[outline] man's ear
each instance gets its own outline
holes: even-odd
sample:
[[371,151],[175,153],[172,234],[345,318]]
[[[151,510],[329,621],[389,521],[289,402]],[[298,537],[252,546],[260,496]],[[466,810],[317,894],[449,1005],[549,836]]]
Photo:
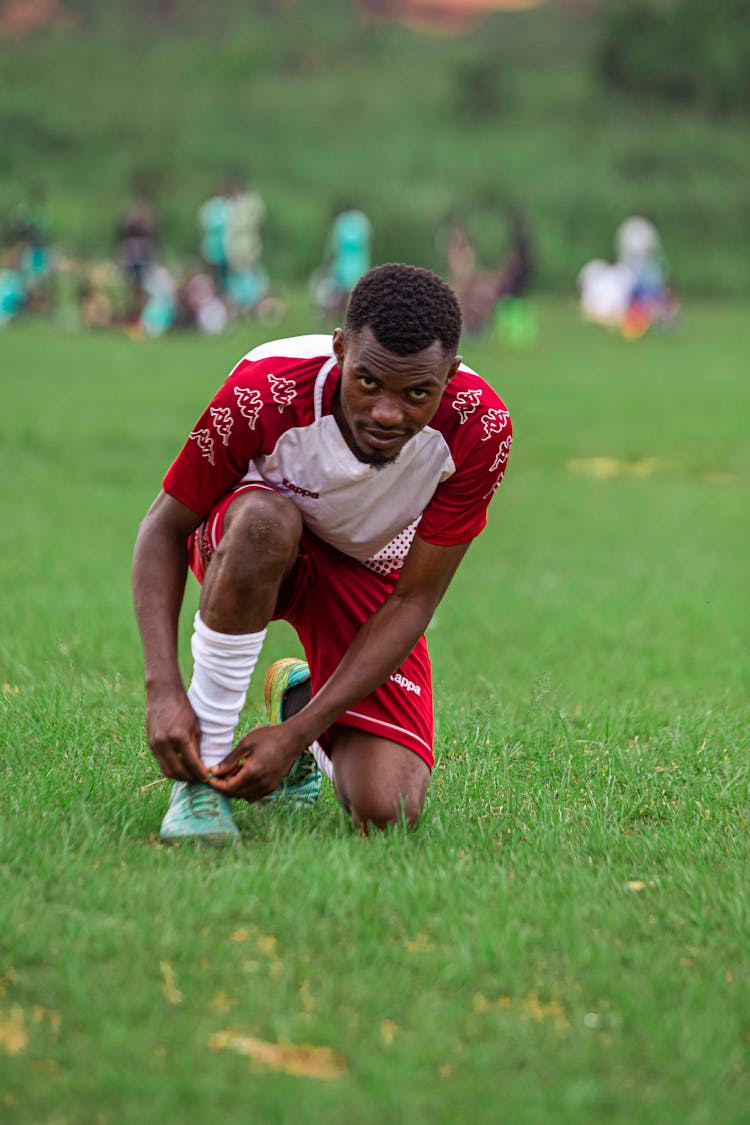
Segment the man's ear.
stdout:
[[462,361],[462,357],[459,355],[457,355],[454,360],[449,370],[446,380],[446,385],[454,378]]
[[334,353],[339,367],[343,366],[345,350],[345,340],[344,331],[340,328],[336,328],[333,334],[333,340],[332,344]]

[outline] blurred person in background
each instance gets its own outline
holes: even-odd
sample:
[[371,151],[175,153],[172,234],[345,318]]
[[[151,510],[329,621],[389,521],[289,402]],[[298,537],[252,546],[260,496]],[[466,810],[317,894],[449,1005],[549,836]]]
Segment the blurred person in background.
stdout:
[[174,325],[177,315],[177,285],[172,275],[165,265],[152,264],[146,273],[143,285],[146,301],[140,316],[140,326],[145,335],[153,338],[161,336]]
[[51,297],[50,288],[52,277],[52,255],[50,245],[51,241],[46,210],[46,193],[38,185],[16,206],[11,214],[8,232],[8,241],[18,248],[20,254],[19,263],[26,295],[25,304],[31,309],[42,311],[49,307]]
[[498,294],[498,298],[507,297],[522,299],[526,297],[534,269],[532,246],[527,223],[520,211],[513,209],[508,213],[508,226],[510,234],[510,245],[504,262],[501,267]]
[[250,313],[258,307],[268,292],[269,280],[262,261],[263,248],[262,227],[267,211],[260,191],[238,179],[232,185],[228,200],[228,211],[225,240],[227,264],[226,293],[229,300],[240,315]]
[[621,328],[628,309],[633,282],[633,274],[628,268],[620,264],[613,264],[601,259],[594,259],[585,264],[579,273],[577,280],[580,293],[580,303],[581,313],[584,319],[607,327]]
[[620,224],[615,233],[617,265],[628,271],[631,277],[628,306],[623,318],[622,328],[625,335],[632,338],[642,334],[652,325],[669,323],[674,319],[677,309],[673,293],[668,287],[666,279],[666,267],[660,236],[653,222],[646,214],[640,212],[629,217]]
[[146,299],[144,288],[144,280],[152,261],[157,234],[154,207],[147,195],[140,194],[134,198],[127,208],[117,228],[117,238],[121,265],[130,288],[130,298],[127,319],[136,322],[139,318]]
[[21,267],[21,251],[16,247],[4,251],[0,273],[0,327],[14,319],[24,308],[27,302],[27,293],[23,271]]
[[449,216],[445,224],[438,234],[437,243],[438,251],[445,260],[447,266],[449,280],[454,289],[458,290],[473,273],[476,267],[476,253],[463,222],[457,216]]
[[528,291],[534,270],[533,252],[527,222],[519,210],[514,208],[508,211],[508,224],[510,235],[510,245],[504,262],[501,268],[494,318],[496,333],[517,349],[530,346],[536,338],[537,328],[536,315],[528,300]]
[[130,285],[123,293],[122,276],[115,264],[106,260],[74,264],[79,282],[79,294],[81,318],[84,327],[91,329],[134,326],[132,318],[132,289]]
[[200,332],[210,335],[218,335],[226,329],[229,319],[226,304],[222,296],[218,291],[214,277],[207,270],[198,268],[192,271],[179,289],[177,298],[179,311],[178,322],[180,327],[196,327]]
[[[133,592],[145,657],[148,740],[164,776],[175,779],[160,836],[165,842],[200,840],[217,846],[237,842],[229,799],[282,799],[294,804],[315,802],[324,770],[340,801],[361,831],[419,819],[434,761],[432,679],[424,631],[472,541],[485,528],[488,505],[503,479],[512,441],[510,416],[498,394],[457,355],[462,316],[455,295],[441,278],[415,266],[391,264],[368,271],[352,292],[342,330],[263,343],[240,360],[202,414],[170,469],[139,531],[133,559]],[[231,748],[246,695],[271,619],[286,619],[295,627],[308,659],[286,658],[271,665],[264,684],[269,725],[257,727]],[[177,660],[178,623],[189,565],[203,586],[194,622],[192,682],[186,692]]]
[[372,233],[372,226],[366,214],[349,203],[342,203],[336,207],[325,247],[323,268],[313,278],[313,293],[315,301],[325,318],[339,318],[343,315],[351,290],[370,267]]
[[636,339],[653,326],[671,323],[677,312],[676,300],[665,282],[665,271],[659,235],[653,223],[641,213],[628,218],[618,227],[615,236],[617,259],[613,264],[601,259],[590,260],[581,270],[577,279],[581,297],[581,311],[584,319],[609,327],[619,329],[627,339]]
[[228,272],[227,241],[227,232],[229,223],[230,201],[230,188],[226,182],[222,182],[215,193],[201,205],[198,211],[198,223],[201,234],[200,249],[203,260],[212,272],[217,289],[221,294],[226,290]]

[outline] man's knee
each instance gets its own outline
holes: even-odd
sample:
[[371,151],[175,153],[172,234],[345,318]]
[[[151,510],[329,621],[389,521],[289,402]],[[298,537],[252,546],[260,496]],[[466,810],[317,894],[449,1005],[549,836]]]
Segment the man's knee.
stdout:
[[378,738],[353,728],[337,727],[333,742],[332,751],[335,784],[340,800],[350,813],[354,824],[366,830],[368,826],[382,830],[392,825],[403,823],[410,827],[416,825],[422,809],[430,777],[428,765],[413,752],[402,745]]
[[289,567],[296,559],[302,530],[302,519],[299,511],[292,501],[278,493],[259,489],[240,494],[230,505],[225,516],[222,538],[219,549],[224,555],[237,553],[241,559],[251,560],[254,567],[266,567],[272,570]]
[[383,831],[391,826],[401,824],[411,829],[415,826],[421,813],[424,801],[424,794],[412,791],[407,793],[400,792],[359,794],[352,800],[348,801],[348,808],[354,825],[366,831],[371,827]]

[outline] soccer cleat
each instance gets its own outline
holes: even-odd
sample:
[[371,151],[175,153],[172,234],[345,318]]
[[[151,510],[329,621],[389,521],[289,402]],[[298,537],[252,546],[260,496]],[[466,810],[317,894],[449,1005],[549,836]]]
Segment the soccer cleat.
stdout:
[[161,825],[160,840],[166,843],[175,843],[195,841],[218,847],[238,843],[239,832],[231,817],[230,800],[206,784],[183,781],[174,781],[168,808]]
[[[267,671],[264,683],[265,706],[270,724],[282,723],[285,718],[284,710],[286,697],[289,690],[310,680],[309,665],[303,660],[296,658],[285,658],[275,662]],[[266,802],[279,800],[297,805],[316,803],[323,776],[309,750],[297,757],[286,777],[275,791],[266,797]]]

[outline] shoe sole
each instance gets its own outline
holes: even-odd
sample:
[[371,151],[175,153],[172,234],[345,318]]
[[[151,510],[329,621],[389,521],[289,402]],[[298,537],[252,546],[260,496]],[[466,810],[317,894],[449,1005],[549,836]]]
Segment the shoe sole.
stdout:
[[239,836],[218,834],[206,834],[204,835],[189,835],[173,837],[159,837],[159,842],[168,846],[178,846],[184,844],[210,847],[215,848],[232,847],[237,846],[240,842]]

